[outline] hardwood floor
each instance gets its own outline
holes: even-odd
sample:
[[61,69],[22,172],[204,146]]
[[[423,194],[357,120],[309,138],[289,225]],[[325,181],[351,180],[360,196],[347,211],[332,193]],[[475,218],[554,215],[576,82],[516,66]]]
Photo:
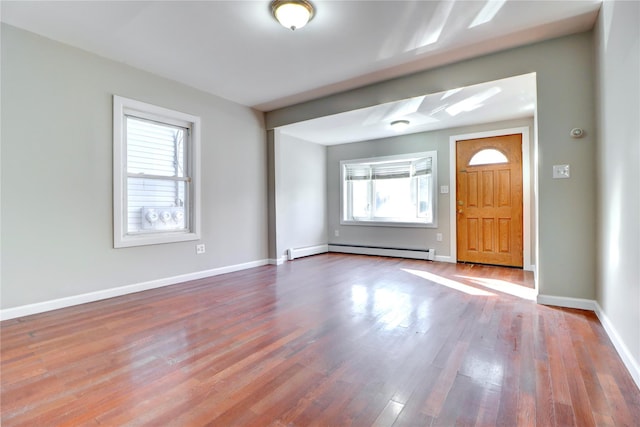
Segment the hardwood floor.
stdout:
[[593,312],[541,306],[515,295],[532,283],[531,275],[520,270],[352,255],[324,254],[274,266],[261,267],[8,321],[1,323],[1,421],[3,426],[110,426],[133,425],[166,426],[455,426],[639,426],[640,394]]

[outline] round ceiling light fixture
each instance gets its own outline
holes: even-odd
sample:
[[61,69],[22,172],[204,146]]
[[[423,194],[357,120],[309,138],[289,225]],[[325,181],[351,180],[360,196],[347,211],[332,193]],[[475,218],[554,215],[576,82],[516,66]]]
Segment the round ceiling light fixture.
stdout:
[[395,120],[390,123],[391,128],[395,130],[396,131],[402,131],[406,129],[409,126],[410,122],[409,120]]
[[314,9],[311,3],[306,0],[275,0],[271,2],[271,10],[273,15],[280,24],[289,29],[294,30],[304,27],[314,16]]

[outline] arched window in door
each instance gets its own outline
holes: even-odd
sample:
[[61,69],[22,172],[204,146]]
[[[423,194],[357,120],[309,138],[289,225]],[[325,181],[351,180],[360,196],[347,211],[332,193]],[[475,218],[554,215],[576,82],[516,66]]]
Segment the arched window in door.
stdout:
[[508,163],[508,159],[503,153],[496,149],[492,148],[487,148],[477,152],[477,153],[473,155],[469,162],[469,166],[475,166],[495,164]]

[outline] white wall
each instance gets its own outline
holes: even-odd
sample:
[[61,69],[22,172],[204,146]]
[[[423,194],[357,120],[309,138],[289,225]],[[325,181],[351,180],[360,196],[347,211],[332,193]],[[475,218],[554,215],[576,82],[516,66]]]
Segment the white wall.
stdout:
[[599,195],[598,212],[598,253],[597,300],[604,314],[620,338],[635,366],[636,383],[640,383],[640,166],[640,3],[623,1],[605,1],[602,6],[595,34],[597,56],[599,129],[598,136],[598,191]]
[[[261,261],[267,258],[266,140],[262,114],[247,108],[176,83],[3,24],[2,29],[2,149],[1,238],[2,242],[1,307],[5,309],[227,266]],[[112,203],[112,94],[128,97],[202,117],[202,241],[117,249],[113,249]],[[205,255],[195,255],[195,243],[206,243]]]
[[[596,192],[595,165],[595,126],[593,41],[591,32],[586,32],[484,56],[364,87],[270,112],[266,116],[267,129],[305,120],[469,85],[535,72],[537,80],[537,162],[538,184],[536,190],[538,198],[538,236],[539,255],[537,260],[539,292],[544,295],[590,299],[595,299]],[[571,164],[572,179],[552,180],[552,165]],[[586,129],[585,137],[577,140],[570,137],[569,132],[574,126]]]
[[[517,127],[528,127],[533,135],[533,118],[524,118],[502,122],[447,129],[399,136],[370,141],[328,146],[328,203],[329,243],[405,249],[420,249],[435,248],[437,256],[451,257],[455,261],[456,254],[451,254],[450,239],[450,231],[451,223],[449,194],[439,194],[439,187],[443,185],[455,186],[455,182],[450,183],[450,136]],[[437,168],[438,173],[437,184],[437,228],[414,228],[350,225],[340,225],[340,161],[426,151],[437,150],[438,161]],[[443,241],[437,242],[436,233],[443,233]],[[339,237],[335,236],[334,230],[339,230]]]
[[299,139],[276,131],[275,146],[275,178],[277,259],[286,255],[286,250],[290,248],[301,248],[327,244],[327,147]]

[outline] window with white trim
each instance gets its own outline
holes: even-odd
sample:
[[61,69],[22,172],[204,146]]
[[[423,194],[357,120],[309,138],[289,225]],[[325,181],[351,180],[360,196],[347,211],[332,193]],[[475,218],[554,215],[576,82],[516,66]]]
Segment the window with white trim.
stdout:
[[395,156],[391,156],[357,160],[341,161],[341,197],[342,203],[341,224],[348,224],[398,226],[436,226],[436,200],[435,196],[437,155],[435,151]]
[[199,144],[200,118],[195,116],[114,95],[113,101],[114,145],[114,248],[194,240],[199,239]]

